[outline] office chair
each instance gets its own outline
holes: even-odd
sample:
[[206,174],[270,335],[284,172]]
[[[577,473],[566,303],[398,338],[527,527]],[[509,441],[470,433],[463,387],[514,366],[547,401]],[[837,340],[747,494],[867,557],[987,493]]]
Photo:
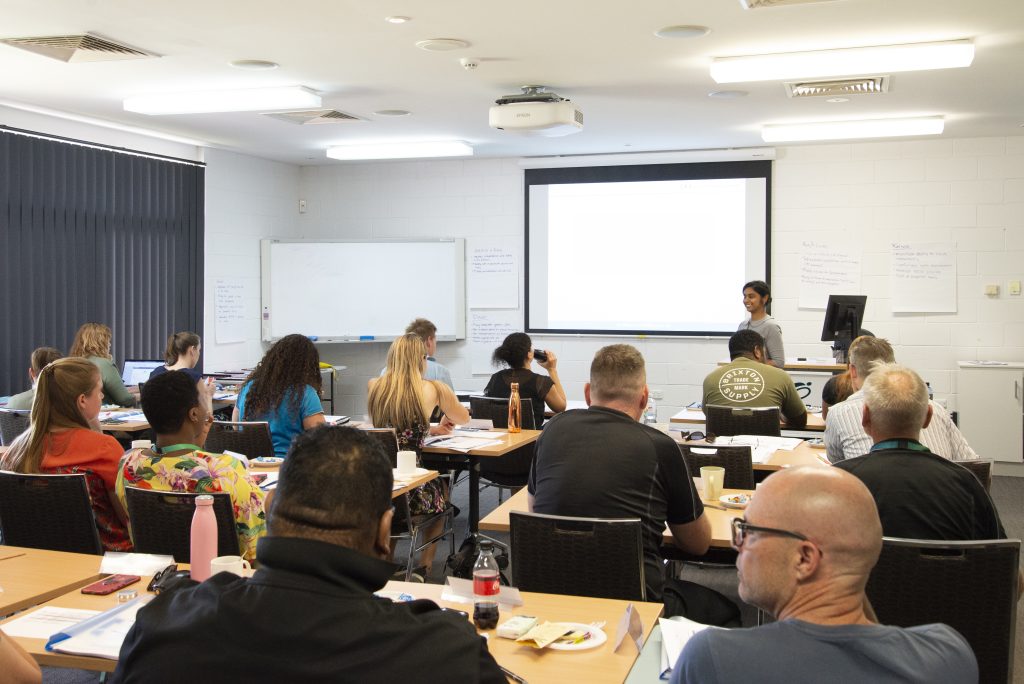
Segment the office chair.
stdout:
[[0,532],[6,545],[90,554],[102,554],[103,550],[98,532],[85,473],[71,474],[28,474],[0,471]]
[[[495,429],[508,429],[508,410],[509,398],[470,396],[470,411],[473,419],[490,419]],[[533,400],[529,398],[523,398],[521,401],[522,429],[537,429],[533,409]]]
[[[195,509],[195,498],[198,494],[142,489],[128,485],[124,490],[135,553],[172,555],[177,563],[190,563],[191,543],[191,524]],[[241,555],[240,546],[230,493],[212,494],[214,498],[213,510],[217,521],[217,555]]]
[[991,488],[993,459],[977,459],[975,460],[955,461],[953,462],[971,471],[976,477],[988,492]]
[[781,432],[780,411],[779,407],[748,408],[725,406],[705,405],[703,409],[706,417],[706,432],[721,436],[748,435],[780,436]]
[[222,453],[226,450],[241,454],[250,459],[275,456],[274,447],[269,429],[269,423],[260,421],[242,422],[220,421],[213,421],[205,443],[204,450],[213,453]]
[[0,409],[0,445],[6,446],[10,446],[17,437],[27,430],[30,424],[30,412],[26,410]]

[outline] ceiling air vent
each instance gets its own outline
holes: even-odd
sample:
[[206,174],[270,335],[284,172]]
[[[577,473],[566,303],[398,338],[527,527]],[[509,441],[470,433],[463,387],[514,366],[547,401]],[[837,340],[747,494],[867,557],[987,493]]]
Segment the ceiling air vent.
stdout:
[[308,110],[298,111],[265,113],[266,116],[291,123],[302,125],[319,124],[329,124],[344,123],[354,121],[361,121],[364,119],[336,110],[325,109],[327,110]]
[[746,9],[762,9],[780,6],[804,4],[814,4],[834,1],[836,0],[739,0],[741,5]]
[[821,97],[831,97],[855,95],[885,93],[889,91],[890,83],[890,76],[871,77],[822,81],[792,82],[784,83],[787,94],[790,98]]
[[158,57],[159,55],[132,47],[94,34],[81,34],[75,35],[10,38],[2,39],[0,42],[44,56],[66,62],[86,62],[109,61]]

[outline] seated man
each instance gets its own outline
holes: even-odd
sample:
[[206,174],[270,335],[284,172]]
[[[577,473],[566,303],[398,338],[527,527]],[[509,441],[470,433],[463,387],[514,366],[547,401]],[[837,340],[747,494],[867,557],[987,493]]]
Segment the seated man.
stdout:
[[397,567],[381,559],[388,557],[392,514],[392,474],[390,462],[376,443],[356,429],[324,426],[297,436],[281,469],[270,524],[271,535],[259,541],[257,558],[261,567],[250,580],[221,572],[201,584],[186,580],[164,592],[141,610],[121,649],[115,680],[119,682],[183,682],[207,677],[242,682],[391,682],[442,679],[454,682],[505,682],[504,676],[470,621],[454,611],[446,612],[427,599],[398,604],[372,594],[384,586]]
[[[870,450],[872,441],[861,425],[864,402],[864,395],[861,389],[876,364],[895,363],[893,347],[886,339],[869,336],[862,336],[855,339],[850,347],[848,372],[855,392],[843,402],[830,409],[827,415],[824,439],[829,460],[834,463],[850,458],[862,456]],[[954,461],[977,459],[978,455],[972,450],[944,407],[933,401],[929,401],[932,419],[920,434],[920,441],[935,454]]]
[[30,389],[10,397],[5,408],[13,410],[31,410],[35,394],[35,385],[41,370],[51,362],[62,357],[60,351],[51,347],[40,347],[33,351],[30,358],[30,365],[28,372],[32,385]]
[[938,624],[902,628],[875,624],[865,593],[867,579],[880,554],[882,545],[882,528],[870,493],[860,481],[837,469],[806,467],[779,471],[766,479],[745,511],[745,519],[733,520],[733,544],[738,552],[739,595],[745,601],[773,615],[779,621],[751,629],[700,631],[688,641],[672,674],[672,683],[746,682],[799,684],[803,682],[927,682],[931,684],[978,682],[977,659],[965,639],[949,626]]
[[862,388],[863,427],[873,444],[868,455],[841,461],[834,465],[853,474],[863,481],[875,499],[885,536],[935,540],[971,540],[1005,538],[1005,533],[992,500],[974,474],[962,467],[931,452],[920,440],[920,433],[933,417],[924,382],[914,371],[892,364],[880,364],[875,366]]
[[[711,538],[710,526],[685,463],[675,442],[662,432],[638,422],[646,408],[648,397],[644,359],[631,345],[619,344],[600,348],[591,364],[590,381],[583,387],[588,409],[572,410],[556,415],[545,427],[537,443],[535,460],[528,480],[529,508],[534,512],[565,516],[641,519],[644,529],[644,558],[647,601],[662,601],[665,584],[673,586],[673,595],[694,591],[720,612],[703,617],[718,624],[727,623],[739,614],[734,604],[710,590],[672,580],[666,583],[664,565],[659,550],[667,521],[677,546],[690,555],[702,555],[708,550]],[[678,612],[672,600],[667,602],[667,613]]]
[[751,330],[742,330],[732,335],[729,341],[731,363],[717,368],[705,378],[703,385],[703,406],[716,405],[740,407],[778,407],[787,426],[796,429],[806,427],[807,415],[806,408],[790,376],[784,370],[770,366],[765,363],[764,341],[761,335]]
[[[416,318],[405,329],[405,334],[414,333],[422,339],[427,349],[427,368],[423,375],[426,380],[439,380],[454,390],[453,383],[449,369],[434,359],[437,348],[436,326],[429,320],[422,318]],[[384,374],[386,367],[380,370],[380,375]]]
[[246,466],[237,458],[230,455],[209,453],[202,450],[212,422],[212,389],[206,381],[195,381],[194,376],[183,370],[174,370],[155,376],[144,384],[141,397],[142,410],[156,435],[155,447],[145,449],[133,449],[125,453],[120,462],[115,483],[115,492],[122,506],[127,510],[125,486],[152,490],[210,494],[226,492],[231,496],[241,555],[251,560],[255,558],[257,539],[266,532],[264,504],[265,494],[252,479]]

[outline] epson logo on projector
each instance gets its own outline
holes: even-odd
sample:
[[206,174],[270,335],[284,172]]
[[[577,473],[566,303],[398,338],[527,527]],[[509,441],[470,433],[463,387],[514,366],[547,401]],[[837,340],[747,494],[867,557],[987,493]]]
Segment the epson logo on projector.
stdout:
[[530,118],[532,114],[524,112],[522,113],[517,113],[514,118]]

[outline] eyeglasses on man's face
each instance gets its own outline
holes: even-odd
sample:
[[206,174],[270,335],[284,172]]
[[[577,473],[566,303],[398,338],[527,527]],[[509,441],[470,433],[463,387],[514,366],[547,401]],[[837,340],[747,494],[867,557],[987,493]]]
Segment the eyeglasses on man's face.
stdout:
[[739,518],[734,518],[731,523],[732,533],[732,544],[734,548],[739,549],[743,544],[748,534],[753,533],[771,534],[793,538],[803,541],[811,541],[805,536],[796,532],[774,528],[758,526],[748,523],[745,519]]

